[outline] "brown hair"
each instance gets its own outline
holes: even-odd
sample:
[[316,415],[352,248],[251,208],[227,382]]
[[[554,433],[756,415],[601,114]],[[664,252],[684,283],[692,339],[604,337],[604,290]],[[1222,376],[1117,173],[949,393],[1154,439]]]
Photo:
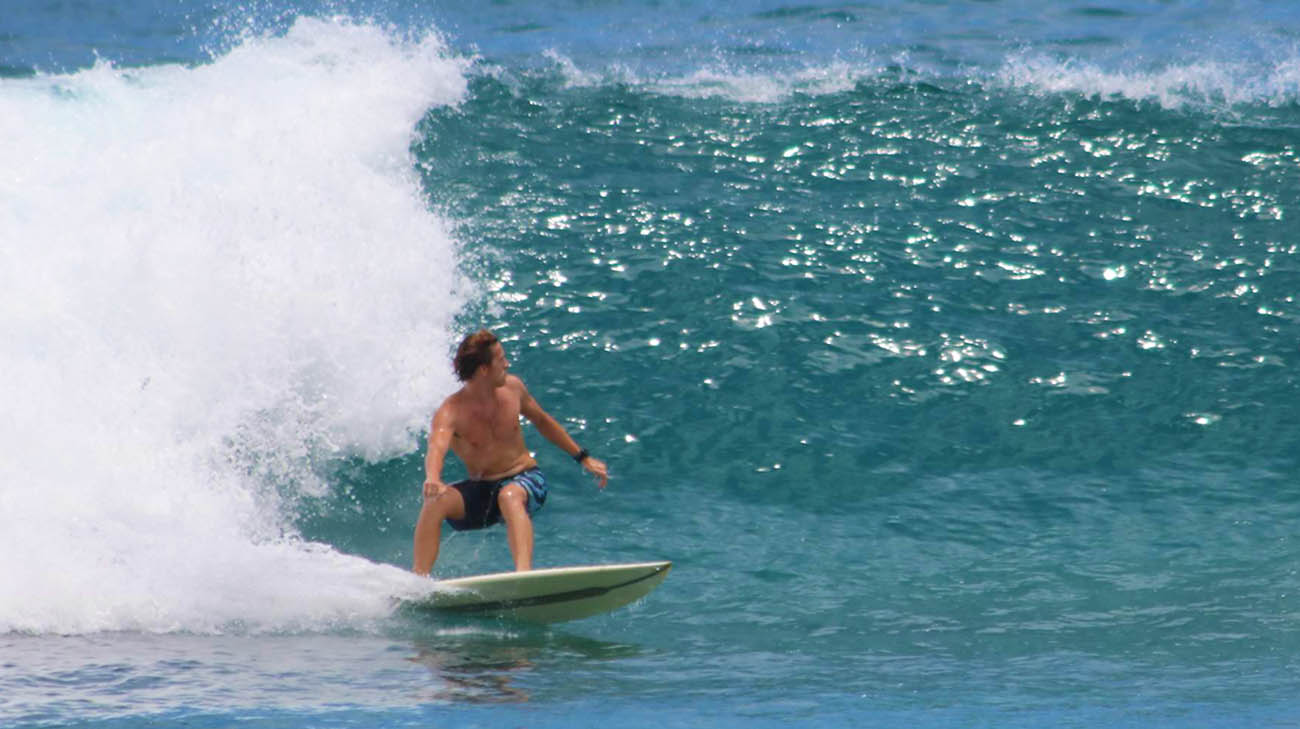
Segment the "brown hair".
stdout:
[[493,357],[492,347],[497,344],[498,340],[494,334],[484,328],[466,336],[459,346],[453,362],[453,368],[459,380],[463,382],[470,380],[480,367],[490,364]]

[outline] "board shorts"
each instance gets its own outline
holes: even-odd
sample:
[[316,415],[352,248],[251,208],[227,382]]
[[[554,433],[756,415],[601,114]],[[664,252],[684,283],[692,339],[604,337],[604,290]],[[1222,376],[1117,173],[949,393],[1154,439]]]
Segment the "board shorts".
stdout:
[[514,483],[523,488],[527,496],[526,511],[530,516],[537,512],[545,502],[548,490],[545,478],[541,471],[534,467],[514,475],[496,480],[478,480],[468,479],[449,484],[461,494],[465,508],[465,517],[461,519],[446,518],[447,523],[456,531],[474,530],[488,527],[503,521],[498,501],[498,495],[504,486]]

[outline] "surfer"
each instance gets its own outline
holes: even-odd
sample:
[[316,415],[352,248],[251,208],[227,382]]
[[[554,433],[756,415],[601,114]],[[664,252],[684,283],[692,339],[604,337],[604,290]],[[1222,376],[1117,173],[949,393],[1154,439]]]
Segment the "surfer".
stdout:
[[[433,416],[425,464],[424,501],[415,530],[413,572],[429,575],[438,557],[443,520],[457,531],[484,528],[505,520],[507,539],[517,571],[531,570],[533,543],[532,515],[542,506],[547,496],[547,483],[525,444],[519,416],[526,417],[544,437],[569,454],[596,478],[602,490],[608,481],[607,466],[576,443],[561,424],[540,407],[519,378],[508,373],[509,364],[502,345],[490,331],[481,330],[467,336],[459,346],[452,365],[463,387],[444,401]],[[465,464],[469,478],[449,485],[442,482],[442,470],[448,448]]]

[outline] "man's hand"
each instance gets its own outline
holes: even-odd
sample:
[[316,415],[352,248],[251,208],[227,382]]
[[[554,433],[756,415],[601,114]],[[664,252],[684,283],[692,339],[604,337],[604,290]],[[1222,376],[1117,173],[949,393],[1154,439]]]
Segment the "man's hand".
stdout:
[[581,462],[582,467],[592,474],[597,480],[598,485],[600,489],[604,489],[608,481],[608,473],[606,464],[602,461],[592,456],[589,456]]
[[441,480],[429,479],[423,483],[423,495],[426,500],[430,500],[435,499],[443,493],[448,487]]

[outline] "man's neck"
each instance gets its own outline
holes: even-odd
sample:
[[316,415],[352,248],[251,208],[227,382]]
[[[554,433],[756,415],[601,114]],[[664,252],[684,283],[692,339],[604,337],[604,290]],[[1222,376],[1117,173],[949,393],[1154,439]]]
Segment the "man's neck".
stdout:
[[468,398],[475,400],[487,401],[494,399],[496,387],[490,381],[485,378],[481,379],[477,378],[471,380],[464,385],[463,390]]

